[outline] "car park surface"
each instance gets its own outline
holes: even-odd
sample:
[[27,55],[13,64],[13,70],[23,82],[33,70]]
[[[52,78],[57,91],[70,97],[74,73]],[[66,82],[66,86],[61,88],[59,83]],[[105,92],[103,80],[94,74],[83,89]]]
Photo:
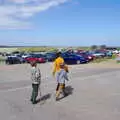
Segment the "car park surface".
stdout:
[[31,93],[30,67],[30,64],[10,65],[1,65],[0,68],[0,114],[1,120],[41,120],[39,119],[46,120],[102,120],[119,120],[120,116],[120,86],[119,88],[120,80],[120,74],[119,76],[120,71],[119,69],[120,65],[112,62],[110,63],[104,63],[97,64],[90,64],[70,65],[69,67],[70,71],[69,76],[70,81],[65,85],[70,92],[69,96],[57,102],[55,100],[55,95],[54,97],[55,92],[56,82],[54,78],[51,74],[52,70],[52,63],[39,64],[42,74],[42,82],[41,86],[42,96],[41,102],[36,105],[32,105],[30,101],[29,101]]

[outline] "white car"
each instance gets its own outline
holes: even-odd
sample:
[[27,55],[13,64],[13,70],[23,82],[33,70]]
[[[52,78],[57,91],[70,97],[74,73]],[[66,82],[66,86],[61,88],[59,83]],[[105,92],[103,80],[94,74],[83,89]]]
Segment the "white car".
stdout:
[[28,54],[24,54],[23,53],[22,58],[26,58],[32,55]]
[[118,50],[114,50],[113,53],[118,54],[120,52]]

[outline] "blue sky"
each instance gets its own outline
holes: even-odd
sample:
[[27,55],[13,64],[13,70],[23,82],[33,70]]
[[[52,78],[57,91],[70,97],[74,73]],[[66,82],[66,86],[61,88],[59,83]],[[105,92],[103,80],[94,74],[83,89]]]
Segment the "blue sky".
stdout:
[[120,34],[119,36],[120,28],[120,1],[118,0],[0,0],[0,44],[3,45],[23,45],[27,46],[31,45],[35,46],[44,45],[53,45],[57,46],[61,45],[66,46],[89,46],[94,44],[99,45],[104,44],[112,46],[120,46]]

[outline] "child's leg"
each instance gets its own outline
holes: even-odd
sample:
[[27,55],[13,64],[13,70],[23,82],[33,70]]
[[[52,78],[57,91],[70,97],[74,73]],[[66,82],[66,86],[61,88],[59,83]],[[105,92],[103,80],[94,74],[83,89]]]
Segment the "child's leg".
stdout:
[[33,104],[36,103],[36,99],[38,95],[39,84],[32,84],[33,89],[32,94],[31,101],[32,99]]
[[56,93],[56,98],[60,98],[59,97],[61,93],[62,92],[63,92],[64,85],[63,84],[59,84],[59,87],[57,92]]
[[63,84],[63,95],[66,96],[67,94],[65,90],[65,84]]
[[59,89],[59,85],[61,84],[58,83],[56,89],[56,93]]
[[59,88],[60,84],[58,82],[56,89],[56,99],[58,95],[59,97],[58,93],[59,95]]
[[34,84],[32,84],[32,90],[31,101],[33,101],[35,91],[34,87],[35,89]]

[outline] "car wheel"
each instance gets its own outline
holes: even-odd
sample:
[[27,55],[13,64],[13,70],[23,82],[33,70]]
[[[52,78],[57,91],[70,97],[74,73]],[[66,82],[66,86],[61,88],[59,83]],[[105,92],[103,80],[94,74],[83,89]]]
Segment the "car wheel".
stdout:
[[46,62],[49,62],[48,58],[47,60],[46,58]]
[[6,64],[9,65],[9,62],[7,60]]
[[42,63],[40,61],[36,61],[36,63]]
[[76,63],[79,64],[82,62],[79,60],[77,60]]

